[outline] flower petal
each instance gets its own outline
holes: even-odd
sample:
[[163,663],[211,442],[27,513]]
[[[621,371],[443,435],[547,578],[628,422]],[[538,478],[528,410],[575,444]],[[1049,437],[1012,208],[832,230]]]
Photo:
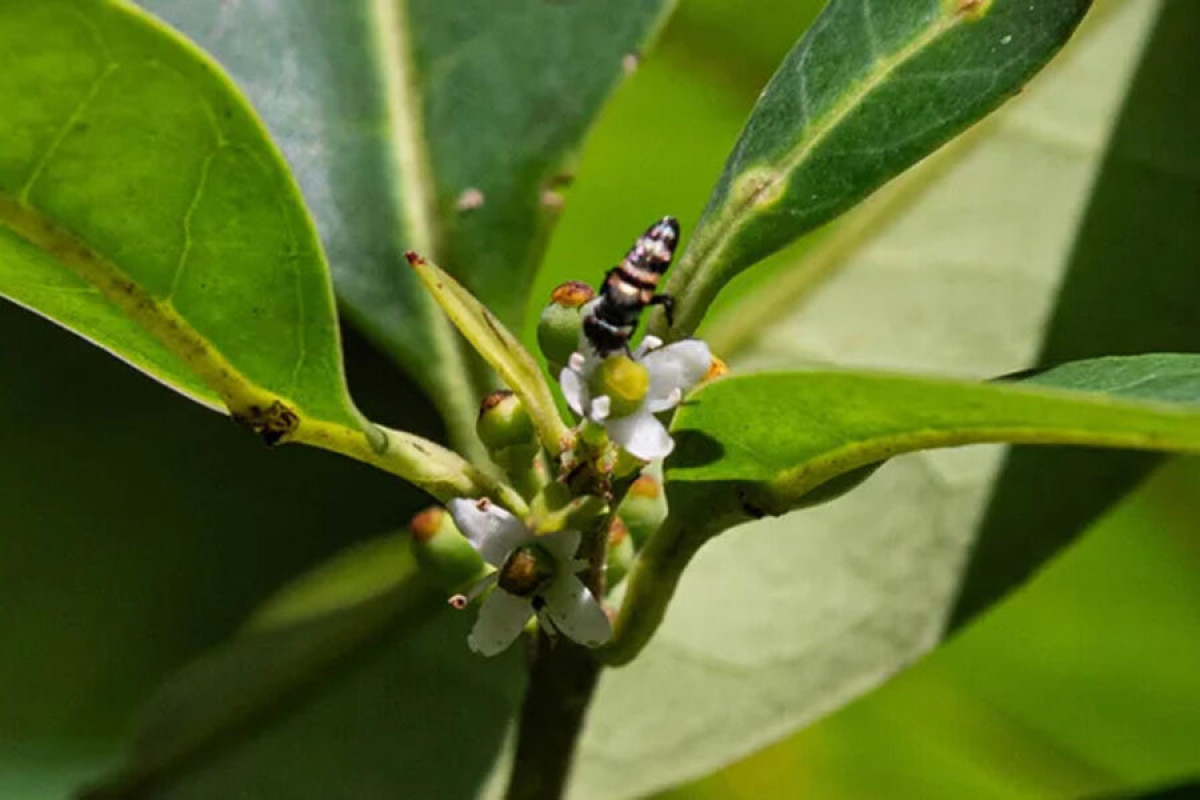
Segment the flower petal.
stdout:
[[673,450],[674,442],[663,424],[657,419],[643,405],[643,409],[630,416],[607,420],[604,425],[610,439],[637,458],[647,461],[664,458]]
[[579,547],[581,536],[580,531],[565,529],[554,533],[538,537],[537,542],[560,564],[569,564],[574,557]]
[[522,522],[506,510],[494,503],[465,498],[454,498],[446,505],[459,530],[464,534],[486,562],[499,568],[514,549],[532,539],[533,535]]
[[586,384],[579,372],[569,368],[565,368],[560,371],[559,381],[564,396],[570,408],[577,414],[582,416],[588,401],[588,396]]
[[610,416],[611,412],[611,398],[607,395],[601,395],[592,400],[590,410],[588,415],[591,420],[598,423],[602,422]]
[[646,354],[660,348],[663,344],[663,340],[650,334],[646,334],[643,338],[641,343],[634,350],[633,355],[635,360],[641,361]]
[[472,650],[486,656],[491,656],[503,651],[519,636],[528,620],[533,614],[532,603],[528,599],[519,597],[497,587],[484,601],[475,624],[468,638],[468,644]]
[[[680,396],[702,380],[707,373],[712,362],[712,356],[707,344],[700,340],[690,339],[675,343],[649,353],[640,361],[650,373],[650,385],[645,402],[650,411],[657,412],[669,409],[678,403]],[[674,394],[675,390],[679,391],[678,395]]]
[[592,594],[576,576],[564,572],[556,578],[543,595],[546,602],[545,608],[555,627],[562,633],[578,643],[591,647],[599,646],[611,638],[611,626],[608,616]]

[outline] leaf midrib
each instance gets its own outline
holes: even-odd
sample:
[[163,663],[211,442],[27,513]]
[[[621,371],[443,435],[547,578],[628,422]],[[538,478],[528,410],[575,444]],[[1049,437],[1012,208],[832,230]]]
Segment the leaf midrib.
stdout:
[[[437,207],[432,164],[424,125],[423,102],[409,37],[408,0],[369,0],[369,15],[375,35],[375,54],[382,77],[383,100],[388,129],[389,157],[394,178],[391,184],[393,204],[400,214],[399,223],[411,248],[432,259],[441,260],[441,243],[437,221]],[[431,384],[440,395],[431,398],[441,411],[453,443],[476,463],[486,463],[486,456],[473,432],[477,395],[462,348],[449,322],[425,292],[414,298],[424,308],[431,348],[428,369]],[[400,253],[395,253],[397,269],[403,269]]]

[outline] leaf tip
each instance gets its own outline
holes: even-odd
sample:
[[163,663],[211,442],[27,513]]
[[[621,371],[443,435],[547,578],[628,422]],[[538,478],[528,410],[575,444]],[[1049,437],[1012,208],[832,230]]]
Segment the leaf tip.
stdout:
[[425,259],[415,251],[410,250],[405,252],[405,257],[411,267],[418,267],[423,266],[427,263]]

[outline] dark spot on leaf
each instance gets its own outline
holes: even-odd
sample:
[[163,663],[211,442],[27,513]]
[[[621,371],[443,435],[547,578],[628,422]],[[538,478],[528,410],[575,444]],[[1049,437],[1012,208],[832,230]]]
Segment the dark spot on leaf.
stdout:
[[233,417],[236,422],[259,437],[268,445],[276,445],[297,428],[299,419],[295,412],[279,400],[275,400],[268,406],[264,408],[258,405],[252,405],[240,412],[234,412]]

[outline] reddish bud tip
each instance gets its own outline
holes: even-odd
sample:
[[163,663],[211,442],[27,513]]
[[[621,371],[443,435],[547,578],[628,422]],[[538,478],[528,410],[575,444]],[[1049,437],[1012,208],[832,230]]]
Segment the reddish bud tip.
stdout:
[[628,528],[622,519],[618,516],[613,516],[610,524],[609,533],[609,546],[614,547],[618,546],[628,537],[629,533]]
[[497,390],[487,395],[482,399],[480,407],[480,415],[499,406],[509,398],[513,396],[513,392],[508,390]]
[[728,374],[730,370],[725,361],[713,355],[710,366],[703,380],[707,381],[722,377]]
[[418,254],[414,251],[409,250],[405,252],[405,257],[411,266],[416,266],[424,264],[425,260]]
[[595,291],[587,284],[580,281],[568,281],[555,288],[551,294],[551,302],[556,305],[571,308],[577,308],[595,298]]
[[409,527],[413,537],[418,543],[424,543],[432,540],[441,528],[446,514],[444,508],[433,506],[415,515],[410,522]]
[[628,494],[638,497],[653,499],[657,498],[661,493],[661,484],[653,476],[647,475],[641,475],[631,484],[628,490]]

